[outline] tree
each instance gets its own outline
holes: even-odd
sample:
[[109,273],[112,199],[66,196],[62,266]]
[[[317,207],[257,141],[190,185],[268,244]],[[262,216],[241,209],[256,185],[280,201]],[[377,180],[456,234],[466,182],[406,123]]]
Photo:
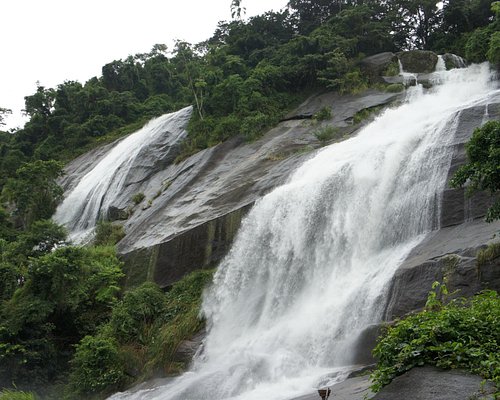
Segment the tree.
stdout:
[[442,17],[442,11],[438,8],[439,1],[433,0],[415,1],[417,0],[395,0],[387,2],[389,19],[392,21],[393,38],[397,47],[404,49],[411,49],[415,48],[422,49],[428,49],[431,35],[439,25]]
[[293,14],[296,19],[298,31],[302,34],[307,34],[326,21],[330,18],[342,11],[342,9],[352,4],[352,1],[340,0],[289,0],[288,7],[293,10]]
[[17,273],[13,265],[0,260],[0,277],[6,279],[0,287],[14,294],[0,304],[0,381],[4,385],[14,384],[36,390],[57,379],[67,370],[69,360],[74,350],[74,346],[85,335],[94,334],[99,325],[108,319],[112,306],[116,302],[119,289],[118,283],[123,276],[121,269],[121,262],[117,259],[114,249],[109,247],[95,248],[62,247],[38,257],[31,258],[29,268],[21,284],[16,281]]
[[2,194],[5,199],[15,204],[16,208],[15,215],[19,218],[22,225],[25,229],[30,227],[32,223],[40,219],[47,219],[51,217],[55,210],[58,203],[62,196],[63,192],[62,188],[56,183],[56,179],[63,175],[63,164],[54,160],[46,161],[37,160],[23,165],[16,171],[16,178],[12,178],[7,181]]
[[[500,189],[500,121],[490,121],[481,127],[476,129],[466,146],[466,150],[468,159],[468,163],[459,168],[452,179],[451,184],[454,187],[461,187],[467,185],[467,190],[470,194],[477,191],[486,190],[492,194],[497,193]],[[500,218],[500,198],[487,210],[486,219],[489,222]]]
[[54,89],[46,89],[37,82],[37,90],[35,94],[30,96],[25,96],[25,108],[24,112],[29,116],[32,117],[36,115],[47,117],[52,113],[55,99],[55,93]]
[[242,13],[245,14],[246,10],[246,8],[241,6],[241,0],[232,0],[231,5],[231,14],[232,18],[241,18]]
[[0,107],[0,126],[4,126],[5,124],[4,119],[5,121],[5,116],[9,114],[12,114],[12,110]]

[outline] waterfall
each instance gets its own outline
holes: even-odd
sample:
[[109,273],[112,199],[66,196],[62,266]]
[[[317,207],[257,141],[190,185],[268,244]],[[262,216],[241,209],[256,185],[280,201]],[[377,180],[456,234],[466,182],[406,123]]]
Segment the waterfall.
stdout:
[[442,55],[438,55],[438,60],[435,67],[435,71],[438,72],[446,71],[446,65],[444,59]]
[[152,170],[152,168],[143,168],[142,164],[151,152],[158,158],[172,162],[175,155],[176,146],[186,135],[185,126],[191,114],[191,106],[176,112],[167,114],[152,120],[141,129],[118,143],[85,175],[81,179],[74,189],[65,196],[64,200],[57,210],[54,219],[57,223],[64,225],[68,230],[70,239],[77,243],[84,241],[91,234],[99,219],[106,218],[109,207],[118,200],[126,188],[140,180],[144,180],[144,170]]
[[311,391],[320,384],[331,383],[344,377],[343,373],[351,363],[357,335],[367,326],[381,321],[388,284],[399,265],[428,232],[439,227],[440,201],[451,160],[452,142],[461,109],[486,104],[495,87],[487,64],[441,73],[440,85],[426,91],[411,87],[409,99],[398,107],[387,110],[355,137],[326,147],[296,170],[286,184],[274,190],[257,202],[244,220],[234,244],[215,274],[213,286],[204,294],[203,313],[207,317],[209,331],[202,354],[195,359],[191,371],[163,386],[115,395],[111,399],[214,400],[227,399],[250,400],[288,399]]

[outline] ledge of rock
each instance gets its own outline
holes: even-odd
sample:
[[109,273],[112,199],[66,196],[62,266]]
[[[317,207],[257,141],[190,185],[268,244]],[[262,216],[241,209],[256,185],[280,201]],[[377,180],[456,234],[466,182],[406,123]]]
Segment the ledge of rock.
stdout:
[[[429,366],[415,368],[396,378],[379,392],[374,395],[370,388],[371,383],[368,375],[350,378],[338,384],[331,386],[331,393],[330,398],[334,400],[360,400],[364,399],[383,400],[468,400],[472,399],[483,400],[493,400],[494,386],[490,381],[483,385],[483,378],[460,370],[443,370]],[[316,391],[310,394],[295,398],[292,400],[316,400],[320,399]]]
[[414,368],[402,375],[396,378],[371,399],[378,400],[399,400],[403,399],[420,400],[450,400],[493,399],[494,386],[490,383],[482,385],[483,378],[460,370],[441,370],[437,368],[426,366],[427,367]]

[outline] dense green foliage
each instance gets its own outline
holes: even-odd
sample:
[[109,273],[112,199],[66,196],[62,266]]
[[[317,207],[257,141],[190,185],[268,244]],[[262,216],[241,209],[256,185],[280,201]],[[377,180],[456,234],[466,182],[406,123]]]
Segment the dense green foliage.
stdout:
[[114,306],[109,321],[101,326],[95,336],[86,336],[77,347],[73,361],[70,382],[72,391],[83,396],[99,393],[108,393],[134,381],[134,379],[151,377],[156,373],[167,373],[177,372],[185,366],[173,361],[173,356],[180,342],[191,337],[203,327],[203,322],[199,316],[202,290],[212,278],[212,271],[200,270],[189,275],[174,285],[170,291],[163,293],[154,283],[145,283],[137,288],[126,292],[122,300]]
[[54,212],[63,192],[61,188],[56,184],[55,179],[62,175],[62,164],[54,160],[45,161],[38,160],[28,163],[24,163],[21,167],[17,169],[15,177],[8,179],[3,188],[2,198],[16,206],[12,216],[18,219],[24,228],[29,228],[34,221],[50,218]]
[[[65,161],[100,143],[112,140],[135,129],[149,118],[192,104],[195,110],[181,158],[236,135],[242,135],[251,140],[259,136],[263,130],[277,122],[289,107],[313,89],[326,87],[343,92],[362,90],[368,83],[356,66],[361,57],[380,52],[419,48],[456,53],[478,62],[488,59],[498,65],[499,43],[498,2],[491,6],[491,0],[446,0],[441,8],[438,1],[391,0],[382,2],[373,0],[290,0],[287,8],[279,12],[269,12],[249,19],[221,22],[211,38],[196,45],[179,41],[170,52],[164,45],[156,44],[149,53],[140,53],[102,66],[102,76],[89,79],[85,84],[69,80],[53,88],[38,86],[35,93],[25,98],[25,110],[30,119],[25,126],[12,134],[0,133],[0,169],[2,178],[15,177],[15,172],[24,162],[53,159]],[[240,15],[243,9],[240,1],[232,1],[234,15]],[[0,107],[0,124],[8,110]]]
[[[500,121],[490,121],[481,127],[476,129],[466,146],[466,150],[468,159],[468,163],[459,168],[451,182],[451,186],[458,187],[468,184],[467,190],[470,194],[479,190],[487,190],[492,194],[500,191]],[[498,200],[488,209],[486,220],[490,222],[500,218],[500,200]]]
[[0,400],[35,400],[34,394],[25,392],[8,390],[7,389],[0,392]]
[[[462,368],[491,380],[500,388],[500,298],[496,292],[486,291],[470,299],[456,299],[446,305],[442,305],[439,298],[439,293],[431,292],[427,307],[424,311],[408,316],[389,327],[384,335],[380,338],[373,352],[378,361],[376,369],[372,375],[373,384],[372,388],[377,391],[387,384],[395,377],[415,367],[427,364],[446,369],[455,368]],[[444,287],[434,284],[434,289],[442,292]],[[500,395],[500,389],[496,394]]]
[[[4,385],[16,384],[33,388],[53,382],[66,372],[66,365],[73,351],[72,347],[83,336],[94,332],[99,321],[104,321],[109,314],[119,291],[118,281],[122,276],[120,265],[112,248],[80,248],[65,246],[55,249],[45,245],[40,247],[39,256],[25,258],[26,265],[8,256],[10,249],[3,253],[2,274],[4,291],[0,308],[0,382]],[[15,242],[6,246],[22,247]]]

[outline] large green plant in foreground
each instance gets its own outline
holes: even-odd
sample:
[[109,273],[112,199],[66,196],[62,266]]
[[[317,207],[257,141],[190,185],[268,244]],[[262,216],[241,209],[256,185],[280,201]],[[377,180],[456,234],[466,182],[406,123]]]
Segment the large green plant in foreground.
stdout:
[[[105,321],[119,292],[118,282],[123,275],[121,271],[121,264],[116,257],[114,248],[107,247],[91,248],[80,248],[67,246],[53,250],[39,256],[28,258],[28,267],[24,272],[21,265],[2,263],[2,280],[9,276],[14,284],[6,285],[4,281],[2,285],[8,288],[10,295],[0,303],[0,385],[4,387],[15,385],[24,388],[37,389],[61,379],[67,370],[67,363],[73,351],[73,347],[84,335],[94,333],[96,326]],[[1,255],[8,256],[5,250]]]
[[137,380],[147,379],[157,374],[161,375],[179,372],[185,365],[174,361],[174,354],[182,340],[188,339],[203,328],[204,322],[199,315],[203,290],[211,279],[213,270],[199,270],[188,275],[174,285],[169,292],[163,293],[155,283],[147,282],[125,294],[122,300],[115,305],[108,323],[103,324],[96,335],[85,337],[76,347],[76,353],[71,363],[72,367],[69,390],[71,394],[84,397],[97,394],[102,395],[127,386]]
[[[495,382],[498,389],[500,385],[500,298],[495,291],[485,291],[470,299],[457,299],[443,306],[438,299],[438,291],[446,293],[444,286],[434,284],[435,291],[431,292],[426,309],[421,312],[407,317],[390,326],[378,342],[373,352],[378,361],[377,367],[372,376],[373,388],[376,392],[389,383],[394,378],[417,366],[432,365],[445,369],[461,368],[480,375]],[[497,388],[497,396],[500,394]]]

